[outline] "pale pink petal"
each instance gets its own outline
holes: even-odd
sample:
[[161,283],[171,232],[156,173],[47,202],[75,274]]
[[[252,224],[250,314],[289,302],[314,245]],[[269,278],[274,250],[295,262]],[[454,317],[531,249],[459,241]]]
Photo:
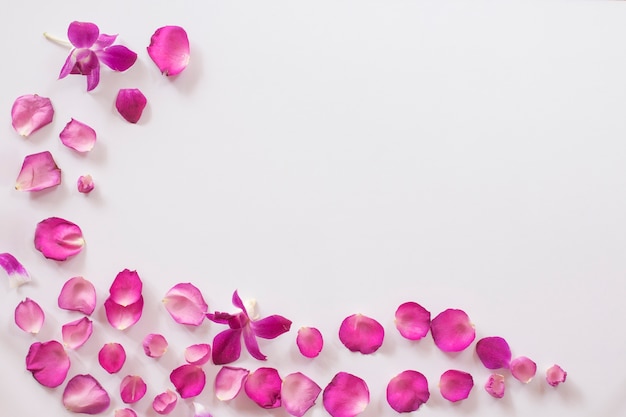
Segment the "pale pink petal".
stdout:
[[429,332],[431,317],[430,312],[415,302],[406,302],[399,306],[395,314],[395,323],[396,327],[402,336],[410,340],[420,340]]
[[201,403],[193,402],[194,411],[193,416],[194,417],[212,417],[212,416]]
[[389,405],[396,411],[400,413],[412,412],[418,410],[420,406],[428,401],[430,394],[426,377],[419,372],[411,370],[405,370],[391,379],[387,386],[386,394]]
[[77,413],[92,414],[98,414],[107,410],[110,404],[110,398],[108,394],[100,384],[93,376],[88,374],[84,375],[76,375],[69,381],[64,390],[62,399],[64,405],[67,410]]
[[93,331],[93,322],[86,317],[73,321],[62,326],[62,334],[64,345],[71,349],[76,349],[83,345],[90,337]]
[[61,290],[58,300],[58,306],[62,309],[81,312],[86,315],[91,315],[95,309],[96,303],[96,291],[94,285],[89,281],[79,276],[70,279],[65,283]]
[[176,394],[172,391],[168,389],[166,392],[159,394],[154,398],[152,406],[155,411],[159,414],[163,415],[168,414],[173,411],[177,403],[178,398]]
[[98,355],[98,359],[100,364],[107,372],[111,374],[116,373],[121,369],[124,364],[126,360],[126,354],[124,349],[122,345],[118,343],[106,343],[100,350]]
[[306,357],[311,358],[317,357],[323,348],[323,338],[321,332],[317,328],[311,327],[301,327],[298,331],[296,339],[296,343],[301,354]]
[[125,408],[123,409],[119,409],[115,410],[115,412],[114,417],[137,417],[137,415],[135,411],[129,408]]
[[58,342],[53,340],[44,343],[36,342],[32,344],[26,357],[26,369],[31,372],[34,378],[42,385],[53,388],[62,384],[66,377],[70,367],[70,360],[63,346]]
[[168,343],[164,336],[157,334],[148,334],[144,339],[142,343],[145,354],[150,357],[155,358],[159,358],[166,352],[168,347]]
[[136,303],[142,296],[142,289],[143,287],[142,282],[137,272],[125,269],[117,274],[110,288],[110,299],[117,304],[124,306],[126,306]]
[[52,122],[54,113],[52,104],[49,98],[39,96],[35,93],[18,97],[13,104],[11,112],[12,121],[12,125],[16,132],[22,136],[26,137],[43,127]]
[[486,337],[479,340],[476,345],[476,352],[483,365],[488,369],[493,369],[508,368],[511,360],[511,350],[506,340],[500,337]]
[[173,370],[170,375],[170,380],[175,387],[181,398],[189,398],[197,396],[203,391],[206,383],[206,377],[204,371],[198,366],[187,364],[179,367]]
[[186,32],[182,27],[176,26],[167,26],[159,28],[152,36],[150,44],[147,48],[148,53],[159,69],[164,75],[169,76],[177,75],[187,67],[189,61],[190,51],[189,41]]
[[25,332],[36,334],[40,331],[43,325],[45,318],[44,312],[38,303],[27,297],[27,298],[18,304],[15,310],[14,317],[16,325]]
[[61,171],[58,167],[49,151],[43,152],[26,156],[24,160],[19,174],[16,180],[15,189],[19,191],[38,191],[56,186],[61,183]]
[[95,187],[92,176],[90,175],[83,175],[85,176],[80,176],[77,181],[77,188],[80,193],[89,194]]
[[184,324],[198,326],[203,322],[206,317],[208,306],[203,297],[199,289],[190,283],[179,283],[173,287],[167,292],[163,301],[166,309],[175,321],[180,324]]
[[124,119],[131,123],[137,123],[142,115],[143,111],[147,104],[147,99],[139,89],[120,89],[117,96],[115,105],[117,110]]
[[484,387],[489,394],[495,398],[502,398],[505,393],[505,387],[504,376],[500,374],[491,374],[488,379]]
[[222,401],[227,401],[231,400],[237,396],[249,374],[249,370],[235,367],[223,366],[217,374],[216,373],[214,390],[217,398]]
[[369,354],[375,352],[382,345],[384,337],[384,330],[381,324],[375,320],[361,314],[353,314],[342,321],[339,331],[339,337],[341,341],[350,351],[357,352],[364,354]]
[[143,309],[144,301],[142,295],[138,301],[127,306],[123,306],[114,302],[109,298],[104,302],[105,312],[109,322],[115,329],[124,330],[133,325],[141,318]]
[[184,354],[185,359],[189,364],[196,365],[202,365],[208,362],[211,356],[211,346],[208,344],[195,344],[186,348]]
[[99,30],[98,26],[90,22],[84,22],[72,21],[68,28],[68,38],[75,48],[90,48],[98,40],[99,34]]
[[474,385],[472,376],[466,372],[458,370],[448,370],[441,375],[439,385],[441,395],[446,399],[452,402],[460,401],[466,399],[469,395]]
[[566,382],[567,372],[563,370],[560,366],[555,364],[546,371],[546,379],[549,385],[555,387],[561,383]]
[[442,351],[449,352],[458,352],[463,350],[469,346],[475,338],[475,332],[474,327],[465,311],[454,309],[447,309],[435,317],[431,323],[431,333],[435,343]]
[[273,339],[284,333],[289,331],[291,326],[292,322],[284,317],[279,315],[272,315],[262,319],[250,321],[250,325],[256,337],[260,337],[266,339]]
[[146,393],[147,389],[146,383],[144,381],[140,376],[132,375],[128,375],[124,377],[120,385],[120,396],[123,402],[127,404],[131,404],[136,402],[142,399]]
[[368,387],[364,380],[354,375],[344,372],[339,372],[333,378],[323,391],[323,405],[327,412],[333,417],[353,417],[364,411],[368,405],[370,400],[370,395]]
[[221,365],[233,362],[239,358],[241,353],[241,339],[242,329],[228,329],[219,333],[214,337],[213,341],[212,360],[215,365]]
[[510,363],[510,369],[511,373],[515,378],[524,383],[529,383],[535,375],[537,367],[536,363],[530,359],[524,356],[522,356],[512,360]]
[[81,252],[85,244],[85,240],[79,226],[67,220],[56,217],[52,217],[41,221],[37,224],[34,241],[35,247],[38,250],[47,258],[59,261],[64,261],[73,256]]
[[251,399],[261,407],[268,409],[280,407],[281,403],[281,389],[282,381],[277,370],[273,368],[263,367],[256,370],[249,374],[244,383],[244,389],[249,398]]
[[12,289],[20,286],[32,280],[29,274],[22,264],[12,255],[9,253],[0,253],[0,268],[3,268],[6,272],[8,276],[9,280],[9,285]]
[[60,134],[61,142],[66,146],[80,152],[87,152],[93,149],[96,142],[96,133],[94,129],[83,123],[72,118],[66,125]]
[[282,404],[287,412],[292,415],[298,417],[302,416],[313,406],[321,391],[321,387],[304,374],[297,372],[289,375],[285,377],[282,383],[281,394],[281,398]]

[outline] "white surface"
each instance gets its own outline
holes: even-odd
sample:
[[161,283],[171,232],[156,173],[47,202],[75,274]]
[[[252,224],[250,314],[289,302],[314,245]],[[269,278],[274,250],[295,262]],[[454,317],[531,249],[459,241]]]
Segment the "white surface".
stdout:
[[[0,291],[2,341],[0,391],[3,415],[68,415],[60,403],[62,388],[45,390],[24,370],[24,356],[33,340],[60,339],[60,325],[79,316],[56,308],[56,296],[65,280],[79,274],[93,281],[98,289],[97,330],[88,344],[72,354],[71,374],[92,372],[112,394],[112,411],[122,406],[117,387],[124,373],[140,373],[149,384],[148,395],[134,407],[139,415],[152,416],[151,397],[169,386],[168,371],[181,362],[185,345],[210,340],[222,327],[208,322],[194,330],[175,325],[159,301],[174,283],[191,281],[202,289],[211,309],[231,311],[230,295],[237,287],[243,298],[257,298],[261,316],[277,313],[293,319],[293,332],[260,345],[270,360],[261,364],[244,353],[238,365],[250,368],[276,366],[283,375],[302,370],[324,387],[337,371],[349,371],[366,379],[373,398],[363,417],[394,415],[384,397],[387,380],[404,369],[419,369],[430,380],[431,400],[418,414],[433,416],[617,416],[626,413],[622,397],[626,387],[625,334],[626,146],[626,4],[622,2],[371,2],[178,2],[41,2],[11,2],[0,16],[3,62],[0,104],[4,116],[0,131],[0,251],[14,253],[34,275],[34,285]],[[477,338],[498,334],[508,339],[516,355],[525,354],[537,361],[541,374],[527,387],[509,377],[506,398],[494,401],[481,387],[488,376],[471,349],[459,355],[443,355],[428,338],[416,344],[402,339],[393,327],[393,313],[400,302],[417,301],[436,314],[449,306],[466,310],[477,327]],[[86,94],[84,76],[55,80],[68,52],[40,36],[45,31],[64,35],[71,20],[93,21],[139,54],[137,65],[123,75],[103,69],[100,87]],[[124,268],[137,269],[143,280],[146,305],[142,320],[126,333],[109,329],[101,306],[113,277]],[[80,224],[88,241],[85,251],[65,264],[46,261],[31,243],[37,221],[59,215]],[[175,80],[163,78],[144,51],[155,28],[168,24],[185,26],[193,46],[188,69]],[[388,335],[380,351],[370,356],[351,354],[335,336],[341,319],[357,311],[378,318]],[[12,190],[24,155],[50,149],[63,171],[64,183],[56,189],[32,195]],[[12,100],[27,92],[52,97],[56,111],[54,123],[26,140],[18,137],[9,125]],[[477,383],[468,401],[453,405],[439,397],[438,375],[452,367],[472,372]],[[93,126],[99,134],[96,148],[84,157],[62,146],[57,135],[71,116]],[[40,302],[48,314],[44,330],[34,339],[13,325],[13,308],[26,295]],[[121,87],[139,87],[150,100],[140,124],[126,124],[114,111],[113,98]],[[267,415],[286,416],[284,410],[262,411],[243,396],[228,404],[219,404],[208,387],[198,399],[218,417]],[[327,338],[324,353],[312,362],[298,356],[293,339],[301,325],[317,325]],[[121,340],[129,353],[129,362],[119,375],[108,376],[97,364],[96,353],[103,342]],[[163,332],[173,345],[165,357],[156,362],[143,356],[140,343],[145,333]],[[554,391],[543,382],[543,369],[556,362],[569,372],[568,382]],[[91,172],[98,188],[86,198],[75,191],[76,177]],[[307,416],[325,416],[320,400]],[[171,416],[191,415],[181,404]],[[210,384],[218,367],[206,366]]]

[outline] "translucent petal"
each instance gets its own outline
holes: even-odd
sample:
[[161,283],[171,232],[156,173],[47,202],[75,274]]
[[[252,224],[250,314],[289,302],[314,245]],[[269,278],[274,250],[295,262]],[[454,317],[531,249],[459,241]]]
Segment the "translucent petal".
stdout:
[[282,381],[277,370],[273,368],[261,367],[249,374],[244,383],[244,389],[249,398],[251,399],[261,407],[268,409],[280,407],[281,403],[281,391]]
[[317,328],[311,327],[301,327],[298,332],[296,339],[296,343],[301,354],[306,357],[311,358],[317,357],[321,351],[323,347],[323,338],[321,332]]
[[250,324],[255,336],[267,339],[273,339],[290,330],[292,322],[284,317],[279,315],[272,315],[259,320],[251,321]]
[[170,380],[175,387],[181,398],[191,398],[199,395],[204,389],[206,382],[206,377],[204,371],[198,366],[187,364],[179,367],[173,370],[170,375]]
[[34,241],[35,247],[38,250],[47,258],[59,261],[64,261],[73,256],[81,252],[85,244],[82,232],[79,226],[67,220],[56,217],[51,217],[39,222],[36,228]]
[[115,71],[126,71],[136,62],[137,54],[126,47],[121,45],[115,45],[106,48],[103,50],[95,52],[99,60],[110,68]]
[[236,397],[240,391],[243,385],[245,380],[249,374],[249,370],[243,368],[224,366],[218,372],[215,378],[215,385],[214,390],[217,398],[222,401],[229,401]]
[[72,118],[66,125],[59,135],[62,143],[66,146],[80,152],[87,152],[93,149],[97,138],[95,130],[89,126]]
[[560,366],[555,364],[549,368],[546,372],[546,380],[550,386],[556,387],[561,383],[566,382],[567,372],[563,370]]
[[147,99],[139,89],[120,89],[117,96],[115,105],[117,110],[124,119],[131,123],[137,123],[142,115],[143,111],[147,104]]
[[143,379],[139,376],[133,375],[128,375],[122,379],[120,386],[120,396],[123,402],[127,404],[131,404],[137,402],[143,398],[147,391],[147,386]]
[[93,333],[93,322],[86,317],[73,321],[62,326],[62,332],[63,342],[65,346],[71,349],[77,349],[85,343]]
[[19,191],[39,191],[59,185],[61,182],[61,171],[56,164],[50,152],[45,151],[43,152],[29,155],[25,157],[20,171],[16,180],[15,189]]
[[364,354],[369,354],[375,352],[382,345],[384,337],[384,330],[381,324],[375,320],[361,314],[353,314],[342,321],[339,331],[339,337],[341,341],[350,351],[357,352]]
[[448,370],[441,375],[439,385],[441,395],[446,399],[452,402],[460,401],[465,399],[469,396],[470,392],[474,385],[472,376],[466,372],[458,370]]
[[116,303],[109,298],[104,302],[105,312],[109,322],[115,329],[124,330],[133,325],[141,318],[143,309],[144,301],[142,296],[137,302],[136,302],[127,306],[123,306]]
[[512,360],[510,363],[510,369],[511,373],[515,378],[524,383],[529,383],[535,375],[537,367],[536,363],[530,359],[524,356],[522,356]]
[[215,365],[221,365],[233,362],[240,357],[241,349],[241,339],[242,329],[228,329],[219,333],[214,337],[213,344],[212,358]]
[[428,332],[430,328],[430,321],[431,317],[430,312],[415,302],[406,302],[399,306],[395,314],[395,323],[396,327],[402,336],[410,340],[418,340],[423,338]]
[[468,347],[475,338],[475,330],[468,316],[464,311],[455,309],[447,309],[435,317],[431,323],[431,333],[435,343],[442,351],[449,352],[456,352],[461,351]]
[[68,28],[68,38],[72,44],[74,46],[78,48],[89,48],[95,43],[99,35],[99,28],[95,24],[88,22],[83,22],[73,21]]
[[400,413],[412,412],[418,410],[420,406],[428,401],[430,394],[426,377],[419,372],[411,370],[406,370],[392,378],[388,384],[386,393],[387,397],[387,401],[394,410]]
[[166,309],[172,317],[177,323],[198,326],[204,321],[208,308],[208,306],[203,297],[199,289],[190,283],[179,283],[173,287],[167,292],[163,301]]
[[45,318],[44,312],[38,303],[29,298],[27,298],[18,304],[15,310],[14,317],[16,325],[25,332],[36,334],[40,331],[43,325]]
[[168,390],[158,395],[154,398],[152,406],[155,411],[159,414],[163,415],[168,414],[173,411],[176,405],[178,398],[176,394],[172,391],[168,389]]
[[27,137],[41,128],[52,122],[54,114],[54,110],[50,99],[36,94],[29,94],[18,97],[13,104],[11,112],[12,121],[12,125],[16,132],[23,137]]
[[107,410],[110,404],[110,398],[108,394],[96,379],[88,374],[83,375],[77,375],[70,379],[63,392],[63,403],[66,409],[75,413],[94,414],[98,414]]
[[333,378],[323,391],[323,405],[327,412],[333,417],[353,417],[364,411],[368,405],[370,400],[370,396],[368,387],[364,380],[354,375],[344,372],[339,372]]
[[488,379],[485,385],[485,389],[492,397],[497,398],[502,398],[505,393],[505,385],[504,376],[500,374],[491,374]]
[[117,274],[110,288],[110,299],[117,304],[124,306],[127,306],[136,302],[142,297],[142,289],[143,287],[142,282],[137,272],[126,269]]
[[77,181],[77,188],[80,193],[87,194],[91,192],[95,187],[93,180],[93,178],[89,175],[83,175],[85,176],[80,176]]
[[124,409],[119,409],[115,410],[115,412],[114,417],[137,417],[137,415],[135,411],[129,408],[122,408]]
[[208,344],[196,344],[186,347],[184,355],[185,359],[189,364],[196,365],[202,365],[208,362],[211,356],[211,346]]
[[0,253],[0,268],[4,269],[8,275],[9,281],[9,285],[12,289],[20,286],[32,280],[29,274],[22,264],[10,253]]
[[89,281],[79,276],[68,279],[62,288],[58,300],[58,306],[62,309],[81,312],[86,315],[91,315],[95,309],[96,303],[96,291],[94,285]]
[[122,345],[118,343],[106,343],[100,350],[98,355],[98,359],[100,364],[107,372],[111,374],[116,373],[122,368],[126,360],[126,354],[124,349]]
[[63,346],[58,342],[53,340],[44,343],[36,342],[31,345],[26,358],[26,368],[41,385],[53,388],[62,384],[66,377],[70,367],[70,360]]
[[508,368],[511,360],[511,350],[506,340],[500,337],[486,337],[479,340],[476,345],[476,352],[483,365],[488,369],[493,369]]
[[150,44],[147,48],[148,53],[159,69],[164,75],[169,76],[177,75],[185,69],[189,62],[190,50],[188,37],[186,32],[182,27],[176,26],[165,26],[156,30],[152,36]]
[[282,404],[287,412],[292,415],[298,417],[302,416],[313,406],[321,391],[321,387],[304,374],[297,372],[289,375],[285,377],[282,383],[281,394],[281,398]]
[[168,347],[168,343],[164,336],[160,334],[148,334],[144,339],[142,343],[143,348],[146,355],[153,358],[159,358],[166,352]]

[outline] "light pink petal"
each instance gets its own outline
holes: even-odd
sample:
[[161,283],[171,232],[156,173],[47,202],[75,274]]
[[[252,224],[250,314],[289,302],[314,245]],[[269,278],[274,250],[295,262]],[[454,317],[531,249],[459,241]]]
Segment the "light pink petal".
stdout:
[[357,352],[364,354],[370,354],[376,351],[382,345],[384,337],[384,330],[381,324],[375,320],[361,314],[353,314],[342,321],[339,331],[339,337],[341,341],[350,351]]
[[142,314],[144,301],[142,296],[140,299],[134,303],[127,306],[123,306],[114,302],[109,298],[104,302],[105,312],[109,322],[115,329],[124,330],[133,325],[141,318]]
[[203,391],[206,383],[206,377],[204,371],[198,366],[187,364],[179,367],[173,370],[170,375],[170,380],[175,387],[181,398],[189,398],[197,396]]
[[439,385],[441,395],[446,399],[452,402],[456,402],[465,399],[469,396],[470,392],[474,385],[472,376],[469,373],[457,370],[448,370],[441,375]]
[[19,174],[16,180],[15,189],[19,191],[38,191],[56,186],[61,183],[61,171],[56,164],[50,152],[45,151],[43,152],[26,156],[24,160]]
[[168,343],[164,336],[157,334],[148,334],[144,339],[142,344],[145,354],[150,357],[154,358],[158,358],[162,356],[166,352],[168,347]]
[[66,146],[80,152],[87,152],[93,149],[96,142],[96,133],[94,129],[83,123],[72,118],[66,125],[59,135],[62,143]]
[[193,402],[194,411],[193,416],[194,417],[212,417],[212,416],[201,403]]
[[323,405],[327,412],[333,417],[353,417],[364,411],[368,405],[370,400],[370,396],[368,387],[364,380],[354,375],[344,372],[339,372],[333,378],[323,391]]
[[61,290],[58,300],[58,306],[62,309],[81,312],[86,315],[91,315],[95,309],[96,303],[96,291],[94,285],[89,281],[79,276],[70,279],[65,283]]
[[495,398],[502,398],[505,393],[505,387],[504,376],[500,374],[491,374],[488,379],[484,387],[489,394]]
[[311,358],[317,357],[321,351],[323,347],[323,338],[321,332],[317,328],[311,327],[301,327],[298,331],[296,339],[296,343],[301,354],[306,357]]
[[242,329],[228,329],[219,333],[214,337],[213,344],[212,358],[215,365],[221,365],[233,362],[240,357],[241,349],[241,339]]
[[458,352],[463,350],[469,346],[475,338],[475,330],[468,316],[464,311],[455,309],[447,309],[435,317],[431,323],[431,333],[435,343],[443,352]]
[[115,410],[115,412],[114,417],[137,417],[137,415],[135,411],[129,408],[125,408],[123,409],[119,409]]
[[180,324],[199,326],[205,319],[208,307],[199,289],[190,283],[179,283],[173,287],[167,292],[163,301],[166,309],[175,321]]
[[47,258],[59,261],[64,261],[73,256],[81,252],[85,244],[85,240],[79,226],[67,220],[56,217],[52,217],[41,221],[37,224],[34,241],[35,247],[38,250]]
[[186,32],[182,27],[176,26],[167,26],[159,28],[152,36],[150,44],[147,48],[148,53],[159,69],[164,75],[169,76],[177,75],[185,69],[189,62],[190,50],[188,37]]
[[389,405],[396,411],[400,413],[412,412],[418,410],[420,406],[428,401],[430,394],[426,377],[419,372],[411,370],[405,370],[391,379],[387,386],[386,394]]
[[159,394],[154,398],[152,406],[155,411],[159,414],[163,415],[168,414],[173,411],[177,403],[178,398],[176,394],[172,391],[168,389],[166,392]]
[[83,175],[85,176],[80,176],[77,181],[77,188],[80,193],[87,194],[91,192],[95,187],[93,180],[93,178],[89,175]]
[[237,396],[249,374],[249,370],[236,367],[223,366],[217,373],[215,379],[215,385],[214,389],[216,397],[221,401],[227,401],[231,400]]
[[273,339],[284,333],[289,331],[292,323],[291,321],[279,315],[272,315],[259,320],[251,321],[250,324],[255,336],[267,339]]
[[100,364],[107,372],[111,374],[116,373],[121,369],[125,362],[126,358],[126,354],[124,349],[122,345],[118,343],[106,343],[100,350],[98,355],[98,359]]
[[120,396],[123,402],[127,404],[131,404],[136,402],[142,399],[146,393],[147,389],[146,383],[144,381],[140,376],[132,375],[128,375],[124,377],[120,385]]
[[142,289],[143,287],[141,279],[136,271],[130,271],[129,269],[125,269],[117,274],[110,288],[110,299],[117,304],[124,306],[130,305],[138,301],[142,296]]
[[493,369],[508,368],[511,360],[511,350],[506,340],[500,337],[486,337],[479,340],[476,345],[476,352],[483,365],[488,369]]
[[147,104],[147,99],[139,89],[120,89],[116,99],[116,108],[122,117],[130,123],[137,123],[142,115],[143,111]]
[[399,306],[395,314],[395,323],[396,327],[402,336],[410,340],[420,340],[429,332],[431,317],[430,312],[415,302],[406,302]]
[[40,331],[43,325],[45,318],[44,312],[38,303],[29,298],[27,298],[18,304],[15,310],[14,317],[16,325],[25,332],[36,334]]
[[560,366],[555,364],[546,371],[546,379],[549,385],[555,387],[561,383],[566,382],[567,372],[563,370]]
[[136,62],[137,54],[126,47],[121,45],[116,45],[105,48],[104,50],[95,52],[99,60],[110,68],[115,71],[125,71],[131,67]]
[[20,286],[32,280],[29,274],[22,264],[10,253],[0,253],[0,268],[4,269],[8,275],[9,281],[9,285],[12,289]]
[[90,337],[93,331],[93,322],[86,317],[73,321],[62,326],[62,334],[64,345],[71,349],[76,349],[83,345]]
[[95,43],[99,35],[99,28],[95,24],[88,22],[83,22],[73,21],[68,28],[68,38],[72,44],[74,46],[78,48],[89,48]]
[[189,364],[196,365],[203,365],[208,362],[211,356],[211,346],[208,344],[195,344],[186,348],[184,354],[185,359]]
[[16,132],[22,136],[26,137],[53,121],[54,110],[50,99],[36,94],[30,94],[18,97],[13,104],[11,112],[12,121],[12,125]]
[[70,360],[63,346],[58,342],[53,340],[44,343],[36,342],[32,344],[26,357],[26,368],[41,385],[52,388],[56,387],[62,384],[66,377],[70,367]]
[[277,370],[273,368],[263,367],[256,370],[249,374],[244,383],[244,389],[249,398],[261,407],[267,409],[280,407],[281,403],[281,391],[282,381]]
[[524,383],[529,383],[535,375],[537,367],[536,363],[530,359],[524,356],[522,356],[512,360],[510,363],[510,369],[511,373],[515,378]]
[[100,384],[93,376],[88,374],[84,375],[76,375],[69,381],[64,390],[62,399],[64,405],[68,410],[76,413],[93,414],[98,414],[107,410],[110,404],[110,398],[108,394]]
[[321,387],[308,377],[301,373],[297,372],[286,376],[282,382],[281,395],[282,404],[287,412],[292,415],[298,417],[302,416],[313,406],[321,391]]

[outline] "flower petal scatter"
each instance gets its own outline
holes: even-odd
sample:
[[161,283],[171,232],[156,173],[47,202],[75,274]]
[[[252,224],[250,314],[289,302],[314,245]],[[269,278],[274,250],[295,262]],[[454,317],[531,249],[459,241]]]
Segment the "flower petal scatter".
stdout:
[[510,371],[514,378],[524,383],[528,383],[532,380],[536,373],[537,367],[536,363],[530,359],[524,356],[522,356],[512,360],[510,363]]
[[458,352],[463,350],[469,346],[475,338],[475,330],[468,316],[464,311],[456,309],[447,309],[435,317],[431,323],[431,333],[434,341],[438,348],[445,352]]
[[344,372],[339,372],[333,378],[323,391],[323,405],[327,412],[333,417],[354,417],[364,411],[368,405],[370,400],[370,395],[368,387],[364,380],[354,375]]
[[467,399],[474,385],[472,376],[466,372],[458,370],[448,370],[441,375],[439,384],[440,392],[443,397],[451,402],[455,402]]
[[4,269],[8,276],[9,280],[9,284],[10,288],[15,288],[20,286],[32,280],[28,272],[25,268],[12,254],[8,253],[0,253],[0,268]]
[[511,351],[509,346],[505,339],[496,336],[494,337],[486,337],[479,340],[476,345],[476,352],[483,365],[488,369],[493,369],[508,368],[511,360]]
[[190,56],[190,47],[188,37],[186,32],[181,26],[165,26],[156,30],[151,39],[150,44],[147,48],[147,52],[162,73],[167,76],[173,76],[178,74],[184,70],[188,64]]
[[388,384],[386,392],[387,401],[394,410],[400,413],[412,412],[418,410],[421,405],[427,402],[430,397],[430,393],[428,387],[428,382],[425,376],[419,372],[412,370],[406,370],[392,378]]
[[15,189],[19,191],[30,191],[28,192],[39,191],[56,186],[61,183],[61,171],[57,165],[49,151],[45,151],[38,153],[29,155],[25,157],[20,171],[16,180]]
[[120,396],[123,402],[127,404],[131,404],[137,402],[143,398],[147,391],[147,386],[143,379],[139,376],[133,375],[126,375],[122,380],[120,386]]
[[94,286],[91,282],[80,276],[77,276],[69,279],[62,288],[58,300],[58,306],[62,309],[72,311],[77,311],[89,316],[93,313],[96,305],[96,291]]
[[168,389],[164,392],[159,394],[155,397],[153,401],[152,406],[155,412],[159,414],[164,415],[168,414],[172,412],[176,406],[178,399],[177,395],[172,391]]
[[110,288],[110,295],[104,303],[107,319],[112,326],[120,330],[123,330],[135,324],[141,317],[143,310],[144,300],[142,294],[143,284],[137,272],[126,269],[117,274]]
[[23,137],[27,137],[38,130],[52,122],[54,114],[54,110],[50,99],[36,94],[29,94],[18,97],[15,101],[11,109],[12,125],[16,132]]
[[484,387],[487,392],[494,398],[502,398],[505,393],[505,385],[504,376],[500,374],[494,374],[496,373],[490,375]]
[[68,410],[77,413],[92,414],[98,414],[107,410],[110,404],[110,398],[108,394],[96,379],[92,376],[88,374],[81,375],[79,374],[70,379],[64,390],[62,398],[63,404]]
[[111,374],[119,372],[123,366],[126,360],[126,354],[125,350],[121,344],[117,343],[106,343],[100,350],[98,354],[98,360],[100,364],[104,370]]
[[203,297],[199,289],[190,283],[179,283],[170,289],[166,294],[163,300],[165,307],[168,312],[177,323],[189,325],[198,326],[205,320],[208,308],[208,306]]
[[56,217],[52,217],[43,220],[37,224],[34,241],[36,249],[40,251],[46,258],[61,261],[66,261],[69,257],[74,256],[81,252],[85,244],[85,240],[79,226],[67,220]]
[[16,325],[25,332],[33,334],[38,334],[44,324],[45,316],[44,311],[37,302],[27,297],[27,298],[19,303],[15,310],[14,317]]
[[344,319],[340,326],[339,333],[339,339],[350,351],[357,352],[364,354],[370,354],[379,349],[383,342],[384,336],[384,327],[374,319],[361,314],[354,314]]
[[93,333],[93,322],[86,317],[73,321],[62,326],[62,336],[64,345],[71,349],[77,349],[85,343]]
[[173,370],[170,375],[170,380],[176,389],[181,398],[191,398],[199,395],[204,389],[206,382],[206,377],[204,371],[199,366],[187,364],[179,367]]
[[262,367],[250,373],[246,379],[244,385],[244,389],[248,397],[261,407],[267,409],[276,408],[281,406],[281,392],[282,380],[277,370],[273,368],[266,367]]
[[189,346],[185,349],[184,355],[185,359],[189,364],[196,365],[203,365],[208,362],[211,357],[211,346],[208,344],[196,344]]
[[168,343],[164,336],[160,334],[148,334],[144,339],[142,345],[145,353],[148,357],[157,358],[161,357],[166,352],[168,347]]
[[91,176],[92,175],[83,175],[85,176],[80,176],[77,181],[77,190],[81,193],[85,194],[89,194],[95,187],[95,185]]
[[62,143],[68,147],[82,153],[91,151],[96,143],[97,136],[95,130],[89,126],[72,118],[66,125],[59,135]]
[[395,326],[403,337],[410,340],[419,340],[426,336],[430,329],[431,321],[431,315],[429,311],[417,303],[413,302],[407,302],[400,305],[396,311],[395,316]]
[[288,413],[296,417],[301,417],[313,406],[321,391],[321,387],[308,377],[300,372],[296,372],[288,375],[283,379],[281,391],[281,397],[282,405]]
[[546,380],[550,386],[555,387],[562,383],[566,381],[567,372],[563,370],[560,366],[556,364],[547,369],[546,374]]
[[301,327],[298,331],[296,341],[297,346],[302,355],[308,358],[313,358],[319,355],[323,347],[323,337],[320,331],[314,327]]
[[249,374],[249,370],[237,367],[224,366],[216,373],[214,390],[216,397],[221,401],[228,401],[234,399],[239,393],[245,381]]
[[143,93],[138,89],[134,88],[135,89],[120,89],[115,102],[116,108],[122,117],[129,122],[134,124],[139,121],[147,104],[147,100]]
[[41,385],[52,388],[56,387],[62,384],[66,377],[70,367],[70,360],[64,348],[59,342],[54,340],[46,342],[36,342],[32,344],[26,357],[26,368]]

